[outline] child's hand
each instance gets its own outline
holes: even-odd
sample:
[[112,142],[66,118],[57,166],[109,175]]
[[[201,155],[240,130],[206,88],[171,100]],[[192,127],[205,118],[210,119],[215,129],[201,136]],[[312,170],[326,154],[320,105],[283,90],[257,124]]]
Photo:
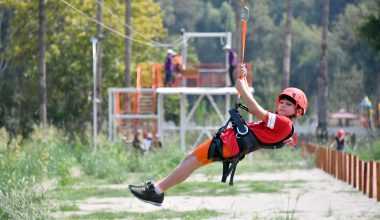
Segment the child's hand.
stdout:
[[247,86],[246,78],[247,74],[247,70],[245,64],[241,64],[240,68],[238,70],[238,79],[236,80],[235,87],[238,90],[236,91],[242,92]]
[[238,75],[239,79],[242,79],[246,77],[247,75],[247,70],[245,64],[241,64],[241,65],[238,71]]

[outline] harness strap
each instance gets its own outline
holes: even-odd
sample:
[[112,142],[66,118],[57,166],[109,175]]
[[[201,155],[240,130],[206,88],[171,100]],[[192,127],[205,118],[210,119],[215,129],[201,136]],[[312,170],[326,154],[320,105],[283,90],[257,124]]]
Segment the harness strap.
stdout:
[[223,182],[225,183],[228,176],[230,175],[230,179],[229,184],[231,187],[233,184],[233,180],[237,165],[239,161],[240,160],[234,159],[233,158],[232,162],[228,161],[223,161],[223,172],[221,182]]
[[[229,185],[232,186],[235,172],[238,164],[245,156],[245,154],[255,151],[261,148],[271,149],[275,149],[283,147],[285,143],[284,142],[293,136],[294,132],[294,127],[292,127],[292,130],[288,136],[283,140],[277,143],[271,144],[265,144],[260,141],[248,127],[245,121],[237,109],[240,108],[248,110],[243,104],[238,103],[234,109],[228,110],[231,116],[227,123],[216,132],[210,145],[208,153],[208,157],[210,160],[223,162],[223,172],[221,182],[225,182],[230,174],[230,178]],[[239,153],[233,157],[229,158],[223,158],[223,144],[220,136],[225,130],[230,122],[232,122],[232,126],[235,132],[239,148]]]
[[222,151],[223,144],[221,140],[220,135],[218,132],[214,137],[210,145],[208,153],[208,159],[215,161],[222,161],[223,159],[222,157],[223,153],[223,149]]
[[237,109],[238,108],[232,108],[234,109],[230,109],[229,112],[230,115],[232,120],[234,129],[236,133],[236,137],[239,138],[239,136],[243,136],[247,134],[249,131],[249,129],[246,124],[244,120],[241,116]]

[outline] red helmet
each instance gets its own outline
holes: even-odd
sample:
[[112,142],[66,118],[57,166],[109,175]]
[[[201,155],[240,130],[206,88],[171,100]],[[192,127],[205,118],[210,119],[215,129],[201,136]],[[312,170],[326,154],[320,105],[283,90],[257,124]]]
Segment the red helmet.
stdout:
[[343,137],[345,133],[343,129],[339,129],[337,132],[338,137]]
[[[304,92],[301,90],[297,88],[291,87],[284,89],[278,96],[276,103],[276,109],[277,109],[282,96],[287,96],[294,100],[295,102],[296,108],[301,108],[302,110],[301,116],[302,115],[304,115],[306,111],[307,107],[307,102],[308,104],[307,98]],[[296,111],[295,116],[298,116]]]

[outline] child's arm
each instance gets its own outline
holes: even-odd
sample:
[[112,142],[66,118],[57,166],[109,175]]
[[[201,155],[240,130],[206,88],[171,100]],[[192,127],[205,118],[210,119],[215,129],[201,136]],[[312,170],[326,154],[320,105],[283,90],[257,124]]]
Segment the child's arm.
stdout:
[[238,70],[238,79],[236,80],[236,84],[235,86],[242,98],[250,113],[254,115],[258,120],[260,120],[264,121],[267,113],[267,111],[260,106],[254,98],[251,92],[250,91],[248,84],[246,80],[247,71],[245,66],[243,63],[240,68]]

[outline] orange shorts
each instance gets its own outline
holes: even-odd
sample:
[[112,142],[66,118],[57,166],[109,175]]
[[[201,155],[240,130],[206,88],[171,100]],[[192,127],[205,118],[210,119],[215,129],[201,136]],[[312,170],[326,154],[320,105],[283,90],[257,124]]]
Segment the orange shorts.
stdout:
[[[209,139],[207,140],[195,148],[195,150],[193,151],[197,158],[200,163],[204,165],[211,163],[213,161],[208,159],[208,153],[209,149],[212,139]],[[227,158],[228,157],[232,157],[232,155],[227,149],[225,146],[225,144],[224,143],[222,148],[223,150],[223,157]]]

